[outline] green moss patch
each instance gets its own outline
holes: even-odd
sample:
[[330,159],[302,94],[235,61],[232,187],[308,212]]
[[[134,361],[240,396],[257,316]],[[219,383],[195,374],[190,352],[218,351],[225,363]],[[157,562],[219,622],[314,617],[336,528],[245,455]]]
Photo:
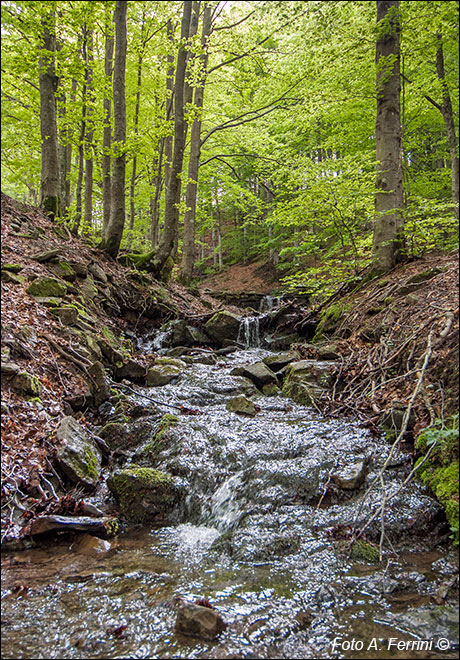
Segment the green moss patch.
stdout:
[[[445,421],[437,420],[435,424],[421,433],[418,437],[416,445],[418,450],[423,454],[418,460],[416,464],[418,478],[427,485],[445,509],[447,519],[451,528],[454,545],[458,545],[459,541],[459,472],[458,439],[459,435],[458,422],[458,413]],[[425,458],[429,451],[429,456],[425,461]]]
[[132,465],[132,466],[114,473],[111,478],[110,485],[120,503],[122,513],[128,518],[136,522],[143,522],[164,516],[175,503],[177,496],[177,491],[172,475],[153,469]]
[[26,292],[33,296],[44,297],[61,297],[65,295],[67,290],[66,285],[55,278],[49,277],[37,277],[29,286]]

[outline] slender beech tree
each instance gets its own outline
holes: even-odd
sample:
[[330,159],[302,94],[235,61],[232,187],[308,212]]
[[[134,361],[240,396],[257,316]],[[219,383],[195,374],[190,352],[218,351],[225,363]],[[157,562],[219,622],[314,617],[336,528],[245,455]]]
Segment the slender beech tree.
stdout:
[[93,47],[93,30],[89,28],[87,39],[86,85],[87,95],[86,130],[84,149],[85,151],[85,190],[84,213],[84,222],[83,231],[87,233],[91,230],[92,224],[93,196],[93,158],[94,114],[94,104],[93,67],[94,62]]
[[437,44],[436,63],[437,75],[441,85],[442,95],[442,99],[441,104],[437,106],[443,117],[448,137],[450,155],[452,172],[452,198],[455,216],[458,221],[459,215],[459,160],[457,146],[457,140],[452,103],[446,79],[442,36],[438,33],[437,38]]
[[191,130],[190,149],[186,195],[186,209],[184,217],[183,244],[180,278],[185,284],[189,284],[192,276],[195,257],[195,228],[197,193],[201,144],[201,128],[207,65],[208,61],[208,40],[211,30],[211,24],[212,12],[211,3],[207,2],[204,9],[203,16],[201,43],[202,50],[199,59],[199,78],[194,93],[194,107],[195,115]]
[[55,69],[56,40],[55,35],[55,13],[54,9],[44,13],[41,21],[42,29],[39,65],[40,114],[41,148],[41,176],[40,205],[52,218],[60,214],[60,190],[56,102],[57,80]]
[[103,104],[104,117],[102,170],[103,182],[103,223],[102,236],[106,233],[110,218],[111,196],[111,152],[112,130],[112,123],[111,119],[112,105],[111,93],[114,41],[111,12],[110,8],[106,8],[105,37],[105,59],[104,63],[105,71],[104,97]]
[[127,39],[127,0],[117,0],[114,14],[115,34],[115,51],[113,75],[114,139],[114,154],[113,163],[110,218],[101,246],[109,255],[115,258],[118,253],[122,237],[125,221],[125,181],[126,159],[125,149],[126,135],[126,107],[125,86]]
[[190,31],[192,4],[191,0],[184,0],[183,11],[181,25],[181,41],[178,52],[174,85],[174,138],[173,157],[167,184],[163,235],[160,245],[153,258],[151,268],[156,275],[160,275],[164,269],[174,249],[175,240],[178,229],[179,211],[178,207],[180,191],[180,175],[182,170],[185,144],[185,128],[184,95],[187,53],[187,43]]
[[82,55],[85,66],[85,75],[82,88],[82,97],[80,130],[78,152],[78,171],[76,189],[76,211],[72,227],[72,233],[78,234],[81,222],[82,214],[82,191],[84,171],[84,143],[86,132],[87,98],[87,77],[86,73],[87,61],[87,39],[88,33],[87,26],[84,24],[82,32]]
[[401,84],[400,79],[400,51],[399,40],[400,28],[398,0],[377,0],[377,32],[376,51],[377,79],[376,150],[377,170],[376,174],[375,221],[373,240],[373,259],[374,269],[378,272],[384,272],[390,269],[397,263],[401,256],[403,221],[403,202],[400,109]]

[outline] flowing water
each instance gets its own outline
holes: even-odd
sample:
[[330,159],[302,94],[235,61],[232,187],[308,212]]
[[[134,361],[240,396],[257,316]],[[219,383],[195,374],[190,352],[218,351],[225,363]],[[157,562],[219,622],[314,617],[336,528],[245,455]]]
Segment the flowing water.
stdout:
[[[230,396],[254,390],[250,382],[230,374],[232,367],[262,359],[265,350],[238,351],[215,365],[189,364],[175,384],[138,391],[132,401],[146,406],[144,416],[132,423],[133,433],[143,428],[142,440],[128,461],[148,465],[147,442],[158,426],[159,416],[140,393],[146,393],[159,401],[198,409],[198,415],[180,417],[151,466],[171,472],[180,482],[185,495],[175,520],[162,527],[128,528],[114,540],[108,553],[97,556],[83,555],[73,540],[4,556],[2,587],[2,658],[389,658],[455,658],[458,642],[456,608],[434,606],[433,597],[455,570],[453,557],[432,547],[426,533],[439,509],[418,485],[406,486],[395,496],[385,515],[385,549],[390,552],[381,563],[369,563],[365,557],[349,556],[350,527],[358,527],[368,520],[383,496],[382,484],[363,502],[364,489],[346,492],[332,486],[330,473],[363,459],[368,465],[367,485],[372,481],[390,451],[388,445],[349,422],[324,419],[314,411],[280,396],[254,396],[261,409],[254,419],[227,412],[225,405]],[[207,597],[229,625],[215,643],[183,637],[173,633],[178,600],[193,601]],[[398,489],[410,469],[406,455],[397,453],[384,477],[386,496]],[[380,520],[368,527],[369,539],[378,545]],[[451,649],[439,651],[435,645],[447,638]],[[396,648],[397,641],[413,643],[411,648]],[[415,642],[431,642],[432,647],[416,647]]]

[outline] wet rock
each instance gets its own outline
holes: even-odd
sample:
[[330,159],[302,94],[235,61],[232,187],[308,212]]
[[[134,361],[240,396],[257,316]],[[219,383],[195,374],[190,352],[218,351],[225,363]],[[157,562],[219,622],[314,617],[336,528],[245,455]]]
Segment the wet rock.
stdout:
[[33,536],[53,532],[71,531],[88,532],[106,538],[111,536],[117,532],[119,526],[115,518],[107,518],[97,519],[83,516],[75,517],[51,515],[49,516],[42,516],[33,520],[28,527],[29,534]]
[[146,376],[146,387],[152,387],[163,386],[175,380],[180,376],[182,369],[177,366],[169,364],[160,364],[148,369]]
[[67,416],[61,422],[56,431],[56,437],[63,443],[56,456],[57,463],[64,474],[69,478],[71,482],[80,485],[89,490],[93,490],[98,485],[101,466],[101,456],[98,449],[85,429],[71,416]]
[[459,646],[459,631],[458,627],[459,613],[459,606],[452,607],[446,606],[440,607],[436,606],[432,607],[419,607],[415,610],[404,613],[394,613],[388,612],[381,618],[381,622],[396,626],[402,632],[409,636],[419,640],[433,640],[433,648],[436,648],[439,640],[448,640],[450,646],[448,650],[453,651],[458,650]]
[[238,334],[241,318],[235,314],[225,311],[219,311],[208,320],[205,325],[205,332],[212,340],[218,344],[223,346],[225,340],[231,340],[236,341]]
[[176,620],[175,627],[176,632],[184,635],[209,640],[217,638],[219,634],[225,630],[227,625],[220,614],[214,609],[191,603],[182,603],[179,607]]
[[179,501],[181,492],[172,475],[154,469],[132,465],[128,468],[115,471],[107,482],[110,489],[120,504],[123,515],[135,522],[140,522],[164,520]]
[[282,336],[270,337],[265,337],[265,340],[270,350],[280,350],[289,349],[292,344],[299,343],[303,339],[296,333],[292,333],[287,335]]
[[73,325],[77,321],[78,317],[78,311],[73,307],[59,307],[52,309],[51,313],[60,319],[63,325]]
[[298,361],[300,356],[296,351],[286,351],[286,352],[275,354],[267,357],[262,361],[274,372],[278,372],[289,364],[293,362]]
[[101,362],[96,361],[88,368],[88,372],[92,379],[90,385],[91,392],[94,398],[95,405],[98,406],[103,402],[110,398],[110,388],[106,378],[105,370]]
[[27,395],[34,396],[40,396],[42,386],[38,378],[34,376],[27,372],[19,372],[13,377],[12,384],[13,388]]
[[366,461],[362,460],[348,465],[344,468],[334,473],[332,476],[333,481],[341,488],[347,490],[353,490],[361,487],[365,480],[367,469]]
[[297,623],[298,628],[301,630],[307,630],[313,622],[315,615],[308,611],[302,610],[297,613],[294,618]]
[[203,354],[195,356],[193,356],[192,361],[193,363],[197,363],[207,365],[212,365],[216,364],[217,360],[217,356],[215,354],[211,353],[209,354]]
[[[404,402],[398,400],[394,400],[390,402],[388,410],[382,414],[379,422],[383,428],[393,433],[398,433],[401,431],[403,424],[404,416],[406,412],[407,406]],[[407,430],[411,430],[414,426],[416,421],[416,417],[414,412],[412,409],[408,419]]]
[[174,347],[190,347],[199,344],[206,344],[209,338],[200,330],[190,325],[184,319],[177,319],[168,322],[161,327],[161,331],[167,333],[166,341],[169,346]]
[[262,393],[266,396],[275,396],[280,393],[280,388],[276,385],[273,383],[269,383],[271,384],[264,385],[262,388]]
[[107,553],[111,548],[111,543],[108,541],[88,534],[84,534],[77,543],[72,546],[72,549],[81,554],[93,556],[98,556]]
[[27,292],[32,296],[42,298],[52,297],[61,298],[67,293],[67,287],[64,283],[53,277],[42,277],[40,276],[33,280],[27,289]]
[[244,415],[255,416],[260,408],[254,404],[255,403],[243,395],[242,395],[231,398],[226,404],[226,408],[228,411]]
[[231,374],[245,377],[252,381],[257,387],[262,388],[263,386],[272,384],[277,385],[278,381],[274,372],[263,362],[259,362],[252,364],[237,368],[232,370]]
[[118,365],[115,370],[115,376],[120,379],[125,378],[132,381],[137,382],[144,380],[147,372],[147,370],[145,366],[130,358],[129,358],[123,362],[122,366],[118,367]]

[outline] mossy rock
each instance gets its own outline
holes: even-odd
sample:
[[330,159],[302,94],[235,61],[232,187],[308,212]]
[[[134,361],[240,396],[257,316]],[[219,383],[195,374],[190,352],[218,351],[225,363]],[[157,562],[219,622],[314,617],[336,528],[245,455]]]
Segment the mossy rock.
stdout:
[[27,293],[35,297],[44,298],[54,297],[57,298],[63,297],[67,291],[67,286],[62,282],[52,277],[42,277],[40,276],[33,280],[27,289]]
[[453,541],[456,546],[459,542],[459,486],[458,431],[458,413],[442,423],[438,420],[433,427],[428,428],[418,436],[416,444],[417,449],[424,453],[432,450],[427,460],[422,456],[416,461],[417,476],[423,483],[427,485],[444,508],[448,522],[451,528]]
[[369,563],[378,563],[380,560],[380,555],[379,548],[372,544],[359,539],[351,546],[351,558],[356,561],[363,561]]
[[21,284],[25,282],[26,281],[24,277],[16,274],[16,273],[5,270],[1,270],[1,281],[6,283]]
[[144,458],[154,459],[165,445],[169,438],[169,430],[175,427],[179,422],[179,418],[176,416],[168,413],[163,415],[154,434],[148,442],[144,445],[139,453],[140,456]]
[[63,279],[67,281],[72,282],[76,280],[77,275],[75,271],[71,265],[66,261],[60,261],[57,265],[58,273]]
[[62,471],[70,480],[74,484],[81,485],[85,488],[91,490],[97,486],[101,469],[101,456],[98,450],[92,442],[92,438],[84,428],[72,417],[69,416],[64,418],[56,431],[56,436],[63,444],[59,450],[56,457],[59,465]]
[[34,396],[39,396],[41,392],[42,386],[38,378],[26,372],[19,372],[13,377],[12,385],[14,389],[18,390],[24,394]]
[[147,468],[132,464],[130,467],[114,472],[108,481],[109,488],[120,503],[121,510],[124,516],[133,522],[144,523],[164,520],[178,502],[180,494],[180,490],[176,484],[172,475],[151,468]]
[[3,264],[1,267],[2,270],[14,273],[16,274],[20,272],[23,268],[24,267],[18,264]]
[[350,308],[350,304],[336,303],[331,305],[321,312],[320,316],[320,320],[317,327],[315,335],[312,341],[317,342],[321,340],[324,334],[333,334],[337,329],[341,321]]

